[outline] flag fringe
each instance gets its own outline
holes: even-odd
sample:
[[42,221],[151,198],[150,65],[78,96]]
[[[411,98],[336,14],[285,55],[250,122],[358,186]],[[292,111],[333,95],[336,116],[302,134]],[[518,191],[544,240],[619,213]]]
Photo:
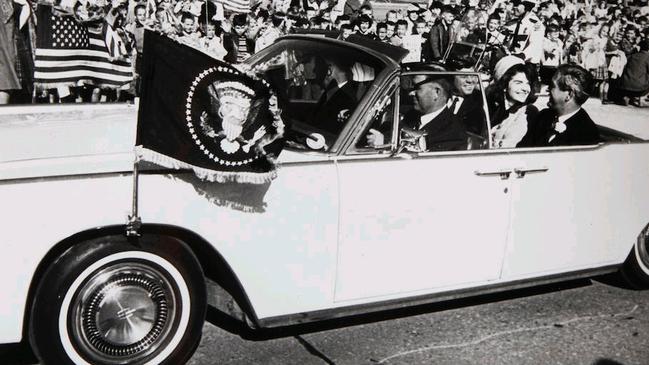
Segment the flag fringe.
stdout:
[[209,202],[218,206],[229,208],[235,210],[241,211],[247,213],[265,213],[265,207],[257,207],[225,199],[221,198],[215,198],[208,196],[208,194],[199,191],[198,193],[203,197],[207,199]]
[[262,184],[270,182],[277,177],[277,171],[274,169],[268,172],[255,173],[251,172],[240,172],[218,171],[198,167],[146,148],[142,146],[135,146],[136,157],[136,161],[147,161],[164,167],[178,170],[181,169],[191,169],[198,178],[205,181],[222,183],[231,182],[255,184]]

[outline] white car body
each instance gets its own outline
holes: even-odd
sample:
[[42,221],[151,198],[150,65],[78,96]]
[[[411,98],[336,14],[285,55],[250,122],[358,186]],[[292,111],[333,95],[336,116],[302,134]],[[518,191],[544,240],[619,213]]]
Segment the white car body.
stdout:
[[[138,210],[144,224],[180,227],[207,241],[228,264],[245,293],[259,326],[272,326],[396,306],[405,303],[422,303],[480,291],[489,291],[563,277],[614,271],[624,262],[649,218],[649,146],[647,142],[602,144],[595,146],[423,153],[411,159],[382,153],[354,155],[282,151],[278,175],[265,195],[266,208],[264,213],[249,213],[215,205],[193,186],[191,173],[173,171],[142,173],[139,177]],[[123,227],[131,213],[136,107],[125,105],[66,105],[30,107],[4,107],[0,109],[0,214],[2,236],[0,262],[0,343],[21,342],[31,286],[39,268],[59,243],[81,233],[116,226]]]

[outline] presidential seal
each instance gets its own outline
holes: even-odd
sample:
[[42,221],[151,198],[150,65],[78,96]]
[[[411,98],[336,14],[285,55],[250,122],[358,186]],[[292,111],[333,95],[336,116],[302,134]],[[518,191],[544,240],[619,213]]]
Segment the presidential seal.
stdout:
[[267,83],[262,79],[254,79],[236,69],[225,66],[215,66],[203,71],[195,77],[187,93],[185,112],[187,130],[196,146],[206,157],[222,167],[223,172],[220,177],[231,176],[235,181],[252,182],[263,182],[274,176],[273,156],[269,156],[265,147],[279,137],[283,131],[283,125],[275,96]]

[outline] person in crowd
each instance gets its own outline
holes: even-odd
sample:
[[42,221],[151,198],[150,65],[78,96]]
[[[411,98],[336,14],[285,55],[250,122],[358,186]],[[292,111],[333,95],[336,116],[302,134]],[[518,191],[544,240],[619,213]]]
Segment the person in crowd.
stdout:
[[343,40],[347,40],[348,37],[352,34],[353,34],[353,28],[351,24],[346,23],[341,25],[340,32],[338,39]]
[[637,39],[639,35],[637,28],[633,25],[629,25],[624,31],[625,36],[619,44],[619,48],[623,51],[628,58],[629,56],[637,51]]
[[623,36],[622,32],[618,32],[609,37],[605,50],[605,54],[607,61],[607,78],[601,85],[600,93],[602,96],[601,100],[602,104],[607,104],[612,103],[611,97],[609,91],[612,85],[614,89],[625,68],[627,61],[626,55],[619,48],[619,44]]
[[444,3],[440,1],[436,0],[435,0],[430,3],[429,9],[431,13],[431,18],[429,21],[431,22],[430,27],[432,28],[439,18],[442,12],[443,6],[444,8]]
[[181,27],[175,40],[195,48],[200,48],[199,43],[199,34],[196,30],[195,23],[195,16],[190,13],[183,13],[181,16]]
[[157,31],[163,34],[169,35],[177,33],[177,25],[181,22],[173,13],[172,7],[171,0],[161,0],[156,10],[155,16],[156,20],[154,28]]
[[582,54],[582,49],[580,41],[577,38],[576,34],[571,32],[567,34],[566,39],[564,45],[564,58],[563,63],[580,65],[582,62],[581,58]]
[[374,15],[373,10],[370,4],[366,2],[366,3],[361,6],[359,11],[358,16],[362,16],[364,15],[370,18],[370,19],[374,19]]
[[536,99],[533,89],[533,74],[520,57],[506,56],[497,63],[496,68],[498,77],[488,89],[487,97],[490,114],[492,142],[494,148],[514,148],[523,138],[534,121],[538,114],[538,110],[533,104]]
[[266,47],[274,42],[278,38],[282,35],[281,29],[285,19],[285,14],[281,12],[275,12],[271,17],[271,22],[269,26],[257,37],[255,44],[255,53]]
[[412,35],[419,35],[423,36],[427,33],[426,28],[426,21],[422,18],[418,18],[415,23],[415,28],[414,26]]
[[526,134],[518,145],[519,147],[588,145],[602,142],[596,125],[582,106],[589,97],[588,91],[592,88],[592,74],[579,65],[560,65],[553,77],[550,86],[550,98],[548,104],[549,108],[542,110],[534,123],[530,125]]
[[132,23],[128,24],[125,28],[135,45],[134,67],[135,71],[134,77],[135,81],[135,89],[136,95],[139,95],[140,87],[140,76],[142,73],[142,60],[144,41],[144,29],[152,29],[152,22],[146,19],[146,6],[143,4],[137,4],[134,9],[135,19]]
[[397,21],[396,26],[396,30],[394,35],[391,39],[391,44],[397,46],[402,46],[403,42],[403,38],[408,34],[407,31],[407,23],[405,20],[401,19]]
[[376,39],[376,35],[371,31],[372,23],[372,19],[367,15],[363,14],[357,18],[358,28],[355,33],[372,40]]
[[16,67],[18,60],[18,53],[16,41],[18,26],[17,27],[18,20],[15,14],[12,0],[0,0],[2,7],[0,14],[0,105],[9,103],[11,93],[22,88],[19,77],[19,71]]
[[635,106],[646,106],[645,98],[649,92],[649,39],[644,39],[639,43],[640,51],[629,56],[627,62],[616,89],[615,100],[625,105],[630,103]]
[[341,30],[343,25],[348,24],[348,25],[351,24],[351,19],[349,16],[345,15],[340,15],[342,16],[338,16],[335,20],[335,28],[339,30]]
[[473,43],[477,43],[474,34],[476,30],[477,24],[477,17],[474,11],[469,11],[464,17],[460,24],[456,33],[456,37],[455,41],[469,42]]
[[399,19],[398,20],[397,12],[394,10],[388,10],[386,13],[385,17],[385,21],[388,22],[392,22],[396,24],[396,23]]
[[455,12],[453,8],[445,5],[440,16],[441,20],[431,29],[429,41],[433,61],[437,61],[442,60],[448,48],[455,38],[454,30],[452,26],[455,18]]
[[495,14],[488,17],[484,41],[479,42],[484,43],[491,45],[504,45],[505,40],[505,36],[500,30],[500,24],[501,20],[499,16]]
[[421,56],[420,58],[421,62],[427,63],[432,62],[432,52],[429,40],[430,34],[428,29],[424,18],[422,16],[417,22],[415,29],[417,33],[421,38]]
[[223,60],[227,52],[223,45],[222,32],[219,23],[210,21],[204,25],[204,31],[205,35],[199,39],[200,49],[206,53],[219,60]]
[[546,36],[543,43],[543,56],[541,60],[540,78],[542,83],[545,85],[549,85],[551,79],[559,65],[563,63],[563,51],[564,45],[560,38],[560,30],[558,26],[551,24],[546,28]]
[[416,25],[416,23],[419,18],[419,13],[420,9],[418,5],[414,4],[410,4],[408,8],[407,9],[407,16],[403,19],[406,21],[407,27],[407,34],[414,34],[413,31]]
[[254,42],[247,37],[246,34],[248,26],[247,21],[247,16],[244,14],[236,14],[232,20],[232,32],[225,35],[224,38],[224,47],[228,53],[226,55],[223,59],[227,62],[235,64],[241,63],[251,56],[254,52]]
[[387,36],[387,24],[384,22],[378,22],[376,26],[377,36],[377,40],[378,40],[384,43],[389,43],[390,40]]
[[386,40],[387,38],[390,42],[392,38],[396,33],[396,22],[386,21]]

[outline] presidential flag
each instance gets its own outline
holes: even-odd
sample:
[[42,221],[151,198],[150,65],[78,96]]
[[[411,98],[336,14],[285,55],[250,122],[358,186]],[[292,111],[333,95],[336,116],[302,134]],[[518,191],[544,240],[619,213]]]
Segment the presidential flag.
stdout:
[[62,86],[76,86],[87,84],[103,88],[124,89],[128,88],[133,78],[133,72],[131,61],[121,55],[116,54],[115,49],[120,49],[115,44],[111,42],[113,56],[106,45],[106,39],[115,39],[106,36],[106,32],[102,31],[103,24],[95,29],[78,22],[75,18],[69,15],[55,15],[50,6],[39,6],[37,13],[38,20],[36,50],[35,55],[35,84],[37,88],[44,89],[54,88]]
[[284,127],[277,104],[277,98],[267,82],[245,73],[200,51],[159,34],[146,30],[143,54],[142,89],[139,107],[136,146],[139,161],[145,161],[168,168],[192,170],[201,181],[225,183],[268,184],[276,175],[274,160],[281,148],[281,138]]

